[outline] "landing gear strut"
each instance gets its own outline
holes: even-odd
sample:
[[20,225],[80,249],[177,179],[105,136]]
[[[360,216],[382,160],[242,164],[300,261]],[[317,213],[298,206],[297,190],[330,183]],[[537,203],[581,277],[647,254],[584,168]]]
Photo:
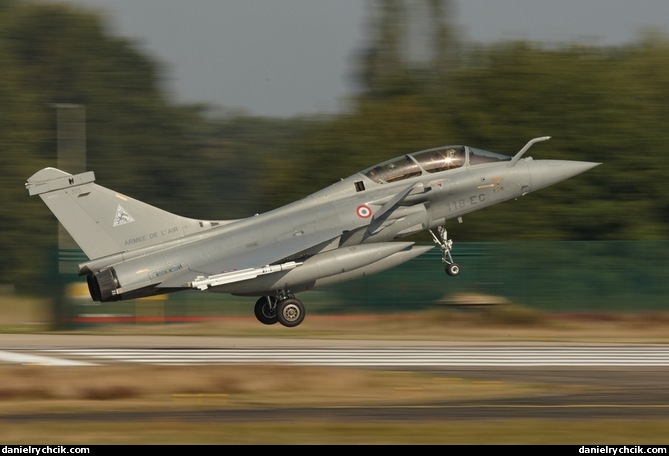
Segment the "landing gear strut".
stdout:
[[451,276],[456,276],[460,274],[460,266],[454,262],[450,253],[452,249],[453,241],[447,238],[447,232],[444,227],[439,226],[437,229],[439,236],[435,235],[433,231],[429,230],[434,242],[439,245],[442,251],[442,262],[446,263],[445,272]]
[[259,298],[254,307],[254,312],[257,319],[262,323],[267,325],[271,325],[278,322],[287,327],[294,327],[299,325],[305,319],[305,308],[302,302],[296,298],[290,292],[279,291],[276,296],[263,296]]

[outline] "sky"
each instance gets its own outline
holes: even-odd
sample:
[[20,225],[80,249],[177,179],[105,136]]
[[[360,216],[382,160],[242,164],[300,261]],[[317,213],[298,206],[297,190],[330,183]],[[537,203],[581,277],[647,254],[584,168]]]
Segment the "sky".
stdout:
[[[351,78],[354,57],[364,46],[368,3],[364,0],[53,0],[92,9],[107,17],[112,34],[125,37],[137,43],[141,51],[163,65],[166,88],[176,103],[201,103],[251,115],[274,117],[338,113],[346,109],[346,98],[355,88]],[[468,42],[487,43],[512,39],[523,39],[547,43],[585,42],[597,45],[618,45],[634,41],[646,27],[669,33],[669,0],[454,0],[455,23],[460,36]]]

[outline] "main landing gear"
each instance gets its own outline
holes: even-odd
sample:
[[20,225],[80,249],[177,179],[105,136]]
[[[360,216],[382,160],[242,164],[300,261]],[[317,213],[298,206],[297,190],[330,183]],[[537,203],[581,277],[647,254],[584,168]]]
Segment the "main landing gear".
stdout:
[[294,327],[299,325],[305,318],[305,309],[304,304],[290,293],[281,291],[275,296],[263,296],[259,298],[254,307],[254,312],[257,319],[262,323],[267,325],[271,325],[278,322],[287,327]]
[[446,263],[445,270],[446,273],[451,276],[456,276],[460,274],[460,266],[454,262],[451,253],[453,242],[451,239],[447,239],[447,232],[444,227],[439,226],[437,229],[440,236],[435,235],[433,231],[429,230],[435,243],[440,246],[442,253],[442,262]]

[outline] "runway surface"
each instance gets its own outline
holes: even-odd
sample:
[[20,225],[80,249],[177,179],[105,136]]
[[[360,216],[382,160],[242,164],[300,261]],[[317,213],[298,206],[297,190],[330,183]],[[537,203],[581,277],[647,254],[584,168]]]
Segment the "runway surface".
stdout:
[[78,366],[129,363],[163,365],[202,365],[248,363],[271,363],[328,366],[403,368],[446,367],[514,367],[583,366],[587,367],[604,366],[669,366],[669,347],[647,345],[638,347],[618,346],[614,347],[588,346],[569,347],[509,346],[500,347],[492,345],[480,347],[452,347],[440,348],[428,347],[408,349],[402,348],[290,348],[286,349],[222,348],[77,348],[42,347],[9,351],[0,351],[0,363],[35,364],[57,366]]
[[[77,414],[0,415],[0,421],[123,420],[162,418],[196,421],[218,421],[307,420],[311,419],[367,421],[404,421],[533,418],[568,419],[669,419],[669,346],[659,345],[518,343],[514,344],[480,344],[421,341],[356,341],[344,340],[155,336],[0,335],[0,365],[35,364],[57,368],[64,366],[91,366],[101,367],[120,364],[182,366],[252,363],[315,366],[335,366],[371,369],[422,371],[434,376],[455,377],[483,381],[555,384],[555,392],[545,395],[487,400],[459,400],[437,403],[412,403],[384,406],[292,407],[142,412],[127,411]],[[564,385],[578,385],[578,392],[562,390]]]
[[450,367],[536,367],[567,366],[669,367],[669,345],[577,344],[450,344],[442,342],[351,341],[312,339],[226,338],[160,336],[127,336],[17,335],[0,335],[0,364],[35,364],[55,366],[89,366],[123,363],[162,365],[202,365],[248,363],[271,363],[328,366],[401,368]]

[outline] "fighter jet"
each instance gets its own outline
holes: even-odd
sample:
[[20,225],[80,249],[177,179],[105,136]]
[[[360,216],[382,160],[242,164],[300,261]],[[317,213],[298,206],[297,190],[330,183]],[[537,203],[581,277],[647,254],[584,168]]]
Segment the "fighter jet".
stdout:
[[90,260],[78,265],[78,276],[86,276],[91,299],[101,302],[127,300],[186,290],[258,297],[254,309],[255,316],[262,324],[296,327],[305,319],[305,307],[296,293],[367,276],[404,263],[435,247],[400,239],[428,230],[434,242],[441,250],[445,272],[452,277],[460,274],[460,267],[452,258],[453,243],[444,226],[447,221],[501,202],[517,198],[585,172],[601,164],[581,161],[534,159],[523,156],[533,144],[551,138],[547,136],[532,139],[513,156],[462,145],[443,146],[406,154],[360,171],[304,198],[268,212],[236,220],[199,220],[176,215],[95,183],[94,171],[74,175],[52,167],[39,170],[25,183],[29,196],[38,194]]

